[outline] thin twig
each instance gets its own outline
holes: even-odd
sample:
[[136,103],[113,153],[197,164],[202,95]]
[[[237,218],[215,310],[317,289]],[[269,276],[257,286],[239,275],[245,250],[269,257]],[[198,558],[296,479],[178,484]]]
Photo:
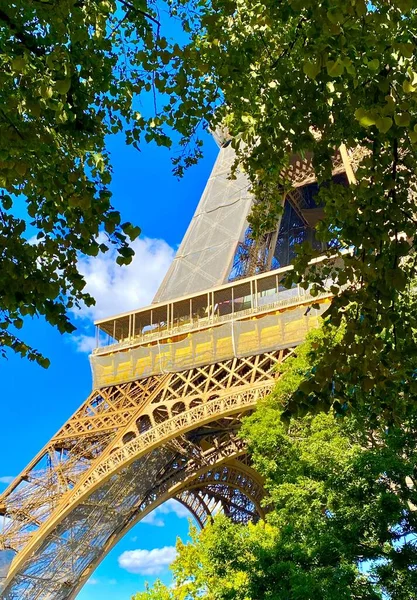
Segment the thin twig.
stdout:
[[0,20],[7,24],[15,37],[30,51],[39,56],[44,56],[45,50],[38,47],[35,37],[27,34],[19,28],[19,26],[15,24],[9,16],[4,10],[0,9]]
[[142,15],[144,17],[152,22],[157,25],[157,38],[160,38],[160,33],[159,35],[161,25],[160,21],[150,14],[136,7],[127,0],[116,0],[118,1],[124,6],[130,10]]
[[22,140],[24,140],[24,138],[20,131],[19,130],[13,122],[3,110],[3,109],[0,108],[0,111],[9,124],[11,125]]

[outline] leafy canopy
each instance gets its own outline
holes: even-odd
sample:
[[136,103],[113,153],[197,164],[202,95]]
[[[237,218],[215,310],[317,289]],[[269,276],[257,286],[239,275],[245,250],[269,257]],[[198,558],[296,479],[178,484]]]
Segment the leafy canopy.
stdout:
[[178,556],[172,567],[175,585],[168,588],[159,583],[136,596],[134,600],[195,600],[199,598],[233,600],[261,600],[267,598],[279,600],[412,600],[417,584],[417,531],[416,444],[417,410],[410,411],[401,424],[375,424],[366,410],[341,418],[332,412],[282,419],[282,411],[293,396],[311,364],[307,358],[324,334],[318,333],[305,344],[296,358],[290,359],[272,396],[260,404],[255,413],[244,421],[241,435],[247,440],[254,467],[264,478],[266,494],[264,503],[268,510],[266,521],[247,525],[235,525],[227,517],[219,516],[199,534],[193,529],[190,543],[177,542]]
[[[184,88],[178,92],[193,112],[198,112],[200,90],[213,95],[216,110],[206,107],[204,116],[212,125],[221,124],[229,128],[239,160],[250,176],[257,201],[251,219],[254,235],[261,237],[272,228],[289,183],[284,173],[291,155],[312,152],[319,182],[329,182],[335,150],[343,144],[350,149],[361,148],[355,159],[356,183],[348,188],[334,184],[321,188],[326,216],[317,229],[321,240],[332,243],[331,256],[347,250],[342,263],[333,261],[323,268],[305,268],[315,252],[307,245],[300,248],[292,279],[319,293],[330,276],[335,299],[326,314],[326,328],[307,342],[285,366],[274,395],[245,422],[242,433],[247,440],[256,470],[265,477],[269,514],[265,523],[241,527],[220,516],[188,545],[178,544],[179,555],[173,567],[176,586],[171,590],[160,584],[137,596],[137,600],[201,598],[364,599],[413,599],[416,591],[416,375],[415,228],[417,113],[416,17],[417,3],[413,0],[367,1],[361,0],[290,0],[286,2],[235,0],[194,1],[172,0],[171,4],[191,33],[191,41],[184,53]],[[172,110],[162,117],[168,125],[177,121],[175,101]]]
[[[49,1],[16,0],[0,6],[0,346],[11,348],[47,367],[49,361],[19,338],[16,330],[21,328],[26,315],[42,315],[62,332],[71,332],[74,328],[67,316],[67,310],[84,302],[89,305],[95,301],[84,291],[85,282],[77,268],[78,253],[94,256],[108,250],[110,244],[117,245],[119,265],[128,264],[133,254],[127,243],[139,235],[139,228],[121,221],[120,214],[112,208],[110,191],[111,169],[104,136],[130,126],[136,118],[132,103],[133,94],[146,85],[139,73],[137,60],[138,46],[156,46],[155,16],[146,13],[146,4],[136,0],[129,2],[79,0]],[[97,235],[104,230],[107,240]]]
[[[105,145],[106,136],[125,130],[127,142],[138,148],[142,137],[170,147],[171,141],[158,124],[156,96],[163,86],[156,72],[169,63],[168,42],[163,35],[155,4],[144,0],[14,0],[0,5],[0,346],[4,355],[7,347],[45,366],[50,362],[17,335],[25,316],[42,315],[62,332],[71,332],[74,328],[67,317],[67,310],[83,302],[90,306],[94,301],[85,291],[85,282],[77,267],[78,253],[94,256],[116,245],[119,265],[127,265],[134,254],[128,243],[139,235],[141,229],[122,220],[119,212],[112,208],[109,187],[112,172],[110,158]],[[143,93],[153,96],[155,107],[144,117],[136,109],[136,98]]]
[[213,128],[219,123],[230,131],[239,160],[250,176],[257,199],[250,221],[255,236],[261,237],[275,226],[284,195],[290,186],[286,172],[290,155],[311,153],[319,182],[329,181],[336,149],[344,143],[348,149],[361,149],[355,154],[356,184],[347,188],[336,184],[322,187],[320,195],[325,207],[325,217],[317,228],[320,239],[331,244],[330,256],[349,249],[342,263],[329,262],[325,267],[307,269],[307,262],[317,254],[307,243],[300,248],[291,280],[312,286],[313,295],[320,293],[330,276],[335,299],[326,315],[335,328],[345,320],[345,330],[333,352],[316,371],[315,380],[325,388],[330,373],[336,373],[341,365],[354,386],[361,380],[367,388],[388,388],[393,371],[401,379],[404,355],[415,357],[416,303],[404,301],[416,276],[415,244],[416,216],[417,78],[416,50],[417,2],[413,0],[367,1],[358,0],[291,0],[282,3],[269,0],[170,0],[171,10],[181,18],[185,29],[190,32],[190,43],[180,50],[178,70],[166,69],[167,90],[172,89],[169,107],[160,117],[166,125],[187,131],[189,123],[183,121],[182,108],[210,123]]

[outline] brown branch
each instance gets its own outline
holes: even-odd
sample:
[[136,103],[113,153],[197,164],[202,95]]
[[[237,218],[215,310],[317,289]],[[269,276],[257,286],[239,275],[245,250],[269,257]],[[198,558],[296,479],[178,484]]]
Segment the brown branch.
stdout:
[[24,137],[17,127],[5,112],[0,107],[0,111],[2,115],[3,115],[5,119],[13,128],[21,139],[24,140]]
[[9,16],[4,10],[0,9],[0,20],[7,24],[9,28],[13,34],[27,49],[33,53],[38,56],[44,56],[45,51],[37,45],[35,37],[27,34],[15,23],[12,20]]
[[124,21],[128,19],[130,15],[130,9],[128,9],[126,13],[118,22],[114,27],[109,34],[106,39],[110,39],[113,35],[119,28],[124,22]]
[[157,25],[157,36],[159,39],[159,34],[161,25],[160,21],[150,14],[136,7],[127,0],[116,0],[118,1],[124,6],[130,10],[145,17],[147,19]]
[[301,29],[302,29],[303,24],[308,20],[304,17],[302,17],[299,21],[295,30],[295,36],[291,43],[289,44],[287,48],[284,49],[276,60],[271,64],[271,68],[275,68],[283,57],[288,55],[293,49],[299,38]]

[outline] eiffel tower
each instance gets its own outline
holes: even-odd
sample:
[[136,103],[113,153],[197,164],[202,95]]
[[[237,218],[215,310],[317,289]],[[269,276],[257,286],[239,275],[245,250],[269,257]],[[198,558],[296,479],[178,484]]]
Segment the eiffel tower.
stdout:
[[[188,508],[202,528],[219,509],[236,522],[243,523],[264,517],[262,479],[252,466],[243,441],[237,435],[240,422],[274,388],[278,364],[286,360],[318,321],[331,297],[330,293],[314,298],[299,286],[285,287],[285,275],[294,256],[294,245],[306,240],[320,249],[313,230],[323,211],[314,200],[317,188],[310,157],[293,157],[288,169],[293,191],[286,195],[283,211],[275,229],[256,242],[251,239],[247,218],[253,202],[247,177],[240,171],[234,181],[228,178],[235,156],[229,139],[218,136],[219,154],[203,194],[179,250],[151,306],[96,322],[97,346],[90,357],[93,375],[93,392],[0,497],[0,595],[3,600],[73,600],[104,557],[131,528],[159,505],[172,497]],[[334,158],[333,177],[347,184],[354,182],[354,155],[341,146]]]

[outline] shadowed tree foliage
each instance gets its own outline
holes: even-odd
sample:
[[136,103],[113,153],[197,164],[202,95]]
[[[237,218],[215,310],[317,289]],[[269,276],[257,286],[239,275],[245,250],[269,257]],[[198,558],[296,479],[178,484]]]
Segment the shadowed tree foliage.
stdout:
[[[91,305],[94,301],[84,290],[85,282],[77,267],[78,253],[94,256],[107,251],[111,243],[117,247],[119,265],[129,264],[134,253],[128,243],[141,233],[138,227],[122,222],[119,212],[113,209],[110,195],[111,165],[105,142],[107,136],[125,130],[127,143],[139,148],[140,138],[170,147],[172,141],[160,128],[157,115],[164,85],[157,72],[166,68],[171,58],[155,3],[142,0],[15,0],[0,3],[0,350],[5,355],[8,347],[46,367],[50,362],[18,336],[25,316],[42,315],[62,332],[70,332],[74,329],[66,312],[81,302]],[[135,105],[135,99],[142,94],[150,94],[148,115],[142,116]],[[186,152],[188,164],[192,164],[201,153],[198,144]],[[183,120],[192,129],[192,119],[183,114]]]
[[224,516],[219,516],[199,534],[192,528],[190,543],[177,542],[178,556],[172,567],[175,585],[168,589],[160,583],[135,596],[135,600],[239,599],[256,600],[271,598],[278,600],[375,600],[380,599],[413,600],[417,584],[417,501],[416,442],[417,410],[409,408],[401,424],[386,425],[383,418],[376,424],[366,410],[344,417],[329,413],[282,419],[283,410],[310,368],[315,346],[330,340],[329,333],[319,332],[303,345],[297,357],[289,360],[283,367],[283,375],[273,395],[261,404],[252,416],[245,419],[241,434],[247,440],[255,468],[265,479],[266,496],[264,503],[269,509],[266,521],[246,526],[234,524]]
[[[171,0],[171,6],[190,33],[190,43],[182,50],[180,71],[166,74],[176,97],[171,98],[171,109],[160,117],[169,126],[180,127],[182,106],[191,114],[199,114],[211,123],[224,125],[233,137],[232,144],[251,179],[257,200],[251,218],[253,236],[261,237],[273,228],[289,183],[285,171],[290,155],[311,153],[319,183],[330,181],[332,159],[337,147],[362,148],[356,166],[357,184],[346,187],[335,183],[322,187],[319,196],[324,205],[325,217],[318,227],[318,237],[329,245],[329,256],[345,251],[342,265],[306,269],[308,261],[317,254],[307,243],[300,247],[291,280],[313,285],[313,293],[319,293],[330,276],[336,297],[326,315],[334,327],[345,321],[344,333],[335,349],[315,371],[315,382],[326,391],[328,406],[335,401],[328,388],[329,375],[343,370],[354,387],[361,383],[368,389],[389,387],[392,375],[401,379],[404,354],[416,355],[412,334],[416,322],[416,302],[403,302],[416,275],[415,245],[416,213],[417,83],[416,45],[417,7],[415,0],[366,1],[362,0],[290,0],[286,2],[242,0]],[[200,101],[211,96],[218,109],[212,113]]]
[[[111,207],[109,188],[111,169],[105,146],[105,136],[131,126],[132,120],[141,118],[133,111],[132,98],[145,84],[134,67],[139,46],[156,47],[158,34],[157,19],[142,1],[123,2],[80,0],[17,0],[0,4],[0,344],[4,355],[7,347],[47,367],[49,361],[17,336],[25,315],[42,315],[62,332],[71,332],[74,328],[67,316],[67,310],[83,301],[88,305],[94,301],[84,290],[85,282],[77,268],[77,256],[79,252],[92,256],[107,250],[110,243],[118,246],[118,264],[128,264],[133,254],[127,243],[141,233],[138,227],[122,222],[119,213]],[[97,237],[100,230],[106,231],[108,241],[101,244]]]

